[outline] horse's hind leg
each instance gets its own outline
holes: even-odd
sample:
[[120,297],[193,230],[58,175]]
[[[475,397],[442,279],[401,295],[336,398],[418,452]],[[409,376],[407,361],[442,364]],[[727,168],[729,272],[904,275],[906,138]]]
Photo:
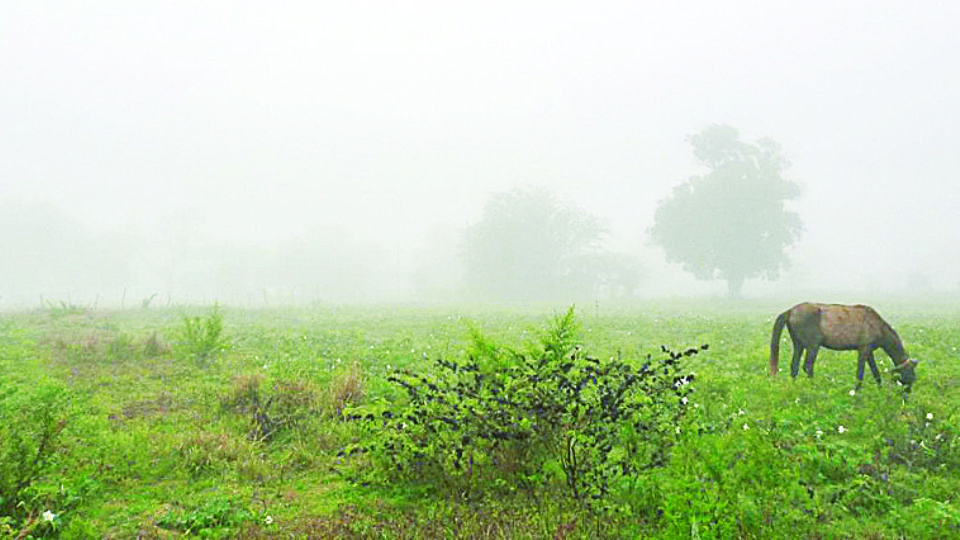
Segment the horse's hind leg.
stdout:
[[805,371],[808,376],[812,378],[814,373],[813,369],[814,367],[814,363],[818,354],[819,347],[816,346],[808,348],[806,358],[805,367]]
[[791,377],[796,378],[799,372],[800,360],[803,353],[804,349],[803,345],[798,341],[794,339],[793,346],[793,356],[791,364]]

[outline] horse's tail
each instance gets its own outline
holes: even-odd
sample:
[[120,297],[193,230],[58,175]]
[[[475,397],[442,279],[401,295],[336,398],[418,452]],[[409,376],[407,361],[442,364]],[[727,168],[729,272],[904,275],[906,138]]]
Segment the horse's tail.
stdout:
[[775,321],[772,332],[770,344],[770,358],[769,363],[771,376],[778,374],[778,367],[779,347],[782,331],[787,321],[789,310],[780,314]]

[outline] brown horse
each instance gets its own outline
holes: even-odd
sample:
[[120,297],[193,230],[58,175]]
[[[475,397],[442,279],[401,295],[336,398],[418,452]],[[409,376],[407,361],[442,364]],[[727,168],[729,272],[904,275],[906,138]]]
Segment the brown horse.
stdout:
[[902,342],[892,327],[887,323],[870,306],[802,303],[779,315],[774,324],[770,346],[770,375],[777,375],[780,337],[783,327],[787,325],[794,349],[790,374],[795,378],[798,374],[801,355],[806,349],[805,371],[809,377],[813,377],[813,366],[820,346],[835,350],[855,350],[859,351],[857,379],[857,390],[861,387],[866,362],[870,366],[872,373],[879,385],[881,380],[874,358],[874,349],[881,348],[888,354],[895,364],[893,371],[898,374],[900,382],[909,389],[916,377],[915,372],[916,360],[909,359]]

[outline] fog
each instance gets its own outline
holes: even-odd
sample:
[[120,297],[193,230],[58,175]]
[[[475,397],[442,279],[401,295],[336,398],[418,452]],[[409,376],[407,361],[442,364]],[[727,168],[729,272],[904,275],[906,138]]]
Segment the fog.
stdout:
[[310,301],[351,302],[453,299],[462,290],[458,234],[479,219],[490,196],[522,186],[538,186],[605,222],[609,249],[637,256],[643,270],[636,296],[723,295],[724,283],[693,280],[649,242],[656,205],[699,169],[687,138],[712,123],[730,124],[748,141],[770,136],[792,163],[785,176],[802,186],[802,196],[788,205],[805,224],[802,238],[788,250],[793,265],[776,281],[748,281],[744,296],[823,294],[816,301],[881,293],[936,294],[960,290],[957,129],[960,124],[960,4],[954,1],[660,2],[210,2],[3,2],[0,8],[0,309],[31,307],[49,300],[106,306],[220,301],[252,305]]

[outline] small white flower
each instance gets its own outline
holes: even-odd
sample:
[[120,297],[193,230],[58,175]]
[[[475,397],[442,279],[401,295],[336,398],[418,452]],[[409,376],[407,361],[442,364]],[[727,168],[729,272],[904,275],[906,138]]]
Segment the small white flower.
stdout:
[[681,433],[681,429],[678,425],[675,430],[676,434],[680,434]]
[[856,391],[855,389],[851,389],[849,393],[850,396],[854,396],[856,395]]
[[267,515],[264,520],[265,524],[270,525],[272,524],[274,520],[273,520],[272,516],[268,515]]
[[843,433],[848,430],[843,426],[841,424],[838,428],[838,432],[842,434]]
[[742,409],[739,409],[738,407],[738,415],[744,415],[745,413],[746,412]]
[[744,423],[743,428],[744,430],[748,430],[749,428],[749,427],[748,423]]
[[48,510],[46,510],[42,515],[42,519],[45,521],[49,522],[53,522],[57,516],[52,511]]
[[927,420],[932,420],[933,418],[933,414],[930,412],[928,412],[926,416]]
[[823,433],[821,429],[820,431],[819,429],[815,432],[817,437],[818,438],[822,437]]

